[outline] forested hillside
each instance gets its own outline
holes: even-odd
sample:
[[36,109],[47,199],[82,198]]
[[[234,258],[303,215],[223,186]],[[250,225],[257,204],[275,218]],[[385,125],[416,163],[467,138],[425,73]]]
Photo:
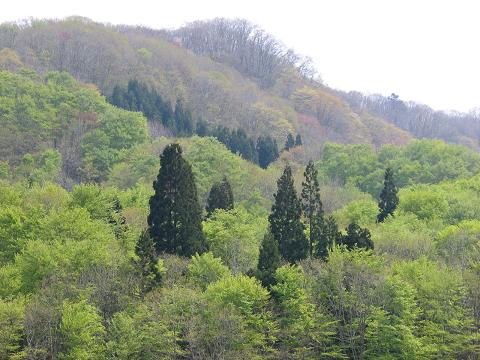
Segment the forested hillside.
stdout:
[[[471,133],[449,120],[451,138],[435,132],[419,132],[422,125],[404,112],[392,119],[392,111],[354,102],[354,95],[339,94],[320,83],[308,61],[290,51],[260,29],[242,20],[196,22],[181,29],[166,31],[98,24],[80,17],[57,21],[46,20],[0,25],[0,327],[0,359],[446,359],[480,359],[480,157]],[[424,137],[438,137],[467,146]]]
[[[251,135],[271,135],[282,145],[289,132],[301,134],[310,152],[318,154],[324,141],[384,144],[389,143],[404,144],[411,136],[377,117],[354,112],[347,103],[317,82],[310,80],[312,70],[292,52],[286,49],[272,37],[242,21],[227,22],[220,20],[209,23],[199,23],[173,33],[142,28],[106,26],[81,18],[72,18],[61,21],[33,21],[18,25],[1,25],[0,30],[1,66],[14,70],[24,65],[43,73],[47,71],[66,71],[82,82],[95,84],[108,98],[116,85],[125,86],[129,80],[136,79],[154,88],[166,100],[174,104],[180,98],[196,117],[201,117],[213,126],[221,125],[230,128],[241,128]],[[212,38],[221,39],[220,32],[226,31],[224,39],[216,43],[197,43],[190,33],[200,34],[202,30],[208,32]],[[238,36],[252,38],[252,41],[234,46],[239,27],[244,29]],[[187,50],[182,46],[192,49],[195,53]],[[236,51],[242,51],[241,59]],[[226,53],[225,48],[234,49]],[[235,59],[243,60],[239,64]]]
[[473,110],[468,113],[436,111],[425,105],[412,102],[402,101],[397,94],[393,93],[388,97],[377,95],[365,95],[354,91],[347,93],[339,91],[336,93],[348,102],[354,111],[359,112],[365,111],[380,117],[392,123],[396,126],[409,132],[417,137],[428,138],[438,138],[450,142],[463,144],[478,150],[479,146],[478,140],[480,132],[480,115],[478,111]]

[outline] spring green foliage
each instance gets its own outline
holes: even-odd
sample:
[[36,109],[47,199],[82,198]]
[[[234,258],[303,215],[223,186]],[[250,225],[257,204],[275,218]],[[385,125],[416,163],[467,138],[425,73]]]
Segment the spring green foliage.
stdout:
[[268,299],[269,295],[267,290],[263,288],[259,282],[252,278],[244,275],[239,275],[236,277],[225,277],[217,282],[210,285],[205,292],[206,299],[214,305],[234,311],[244,320],[247,327],[244,337],[244,346],[252,347],[252,352],[257,353],[257,357],[261,358],[263,353],[265,355],[271,352],[272,333],[274,329],[274,325],[271,314],[267,308]]
[[223,264],[221,259],[214,257],[210,251],[201,255],[196,254],[192,258],[191,262],[188,266],[189,277],[191,278],[194,283],[204,290],[206,289],[209,284],[219,280],[224,277],[230,275],[230,271],[228,267]]
[[175,335],[168,327],[164,320],[153,311],[146,306],[142,305],[137,307],[134,311],[124,311],[116,313],[112,319],[108,330],[105,354],[107,358],[124,359],[168,359],[175,356]]
[[302,269],[296,266],[285,265],[277,269],[275,275],[275,285],[271,288],[278,307],[278,311],[281,315],[279,322],[279,339],[282,347],[281,351],[296,357],[301,357],[310,350],[309,343],[317,334],[311,334],[314,330],[314,305],[310,303],[306,292],[304,288],[304,277]]
[[147,137],[146,120],[141,114],[124,111],[110,106],[94,87],[79,84],[67,73],[48,73],[43,77],[27,70],[15,74],[0,72],[0,114],[4,125],[0,133],[0,154],[2,158],[8,160],[13,167],[9,172],[10,177],[28,176],[31,182],[59,181],[61,168],[65,180],[103,180],[112,166],[122,159],[122,151],[145,141]]
[[59,358],[64,359],[80,359],[85,360],[93,358],[101,357],[104,350],[103,345],[102,338],[105,332],[104,327],[101,322],[101,318],[93,306],[88,304],[84,301],[76,302],[65,300],[61,312],[61,318],[60,331],[64,338],[64,350],[59,354]]
[[[213,254],[194,255],[192,259],[171,256],[163,259],[162,282],[141,298],[142,279],[132,260],[139,260],[134,251],[148,213],[150,192],[135,188],[122,190],[96,185],[78,185],[70,193],[56,185],[0,184],[0,198],[3,205],[1,227],[2,241],[0,273],[0,342],[8,357],[19,358],[25,354],[47,354],[59,358],[171,358],[176,356],[208,358],[222,354],[231,358],[303,357],[308,358],[388,357],[393,358],[453,358],[473,356],[478,350],[477,329],[479,314],[474,310],[478,303],[477,237],[476,208],[457,201],[466,197],[474,198],[479,181],[475,177],[432,185],[423,185],[421,195],[428,193],[441,194],[450,208],[446,213],[433,212],[429,216],[419,217],[418,207],[402,207],[402,198],[413,199],[414,188],[406,188],[399,192],[400,204],[396,217],[389,217],[382,223],[375,223],[376,212],[367,217],[376,250],[350,250],[329,245],[328,261],[317,259],[305,260],[294,266],[282,266],[275,246],[269,250],[273,237],[262,238],[267,231],[267,216],[246,210],[242,204],[232,211],[216,210],[204,224],[204,230]],[[258,266],[276,280],[270,288],[243,274]],[[115,236],[116,223],[110,220],[119,210],[128,229],[123,239]],[[338,229],[332,217],[325,216],[331,244],[339,239]],[[347,207],[340,212],[348,219],[357,217],[355,207]],[[28,345],[21,341],[25,333],[30,334]],[[369,201],[370,206],[376,211],[375,201]]]
[[231,269],[234,274],[247,271],[256,268],[259,254],[259,249],[261,240],[266,227],[265,220],[257,218],[249,214],[240,207],[234,210],[228,211],[217,209],[204,223],[204,230],[207,240],[210,249],[215,256],[221,258],[226,265]]
[[339,224],[346,226],[351,223],[356,223],[362,226],[369,227],[376,222],[377,217],[378,213],[378,204],[368,195],[357,200],[352,201],[336,212],[334,214]]
[[206,251],[208,247],[202,231],[201,216],[201,210],[198,202],[196,185],[190,164],[182,156],[182,148],[177,144],[171,144],[165,148],[160,158],[160,171],[153,185],[155,193],[150,199],[150,211],[148,222],[152,238],[158,253],[164,252],[186,256],[190,256],[196,253],[201,253]]
[[461,146],[448,145],[438,140],[415,140],[405,147],[385,146],[376,151],[370,145],[352,145],[326,144],[323,155],[323,159],[319,167],[319,175],[344,183],[352,183],[362,190],[376,197],[381,193],[384,172],[380,169],[390,167],[395,174],[395,184],[400,188],[414,184],[430,184],[453,179],[470,177],[478,172],[480,168],[480,154]]
[[[474,348],[474,336],[468,329],[473,329],[473,321],[471,313],[461,304],[466,297],[465,286],[460,273],[452,270],[423,258],[413,262],[398,264],[394,269],[394,274],[412,286],[415,290],[419,316],[423,321],[418,323],[417,335],[427,357],[453,358],[459,354],[472,352]],[[447,296],[448,302],[443,301]]]
[[43,78],[31,71],[27,71],[17,74],[1,71],[0,76],[0,101],[1,117],[3,126],[0,135],[0,148],[2,159],[17,161],[26,153],[34,153],[51,144],[55,140],[59,141],[72,122],[74,117],[82,113],[101,112],[106,108],[105,102],[97,92],[89,88],[80,86],[68,73],[49,73]]
[[455,267],[459,267],[464,269],[474,267],[480,263],[480,222],[477,220],[465,220],[456,225],[449,226],[442,230],[437,236],[435,240],[435,245],[439,254],[446,262],[448,264]]
[[274,196],[275,200],[273,205],[271,214],[269,216],[270,229],[274,237],[278,242],[281,255],[286,260],[290,262],[295,262],[306,258],[308,253],[308,241],[304,233],[304,226],[301,220],[302,211],[300,201],[297,196],[293,181],[291,167],[287,165],[282,175],[277,182],[277,192]]
[[6,300],[0,299],[0,357],[7,359],[7,358],[18,359],[22,358],[22,351],[21,340],[23,335],[24,327],[23,320],[25,311],[24,306],[24,302],[21,298],[13,300]]
[[103,180],[105,175],[111,168],[114,163],[118,162],[118,156],[122,154],[122,150],[128,149],[137,144],[145,141],[147,134],[145,118],[138,113],[132,113],[117,109],[111,109],[101,116],[98,120],[98,127],[90,133],[85,136],[82,145],[82,153],[85,159],[86,175],[88,179],[97,180]]
[[[262,90],[220,61],[203,60],[164,39],[162,34],[146,35],[142,29],[118,31],[77,17],[63,22],[34,22],[21,28],[16,25],[0,25],[0,45],[17,48],[0,50],[0,67],[15,68],[16,73],[0,71],[0,290],[0,359],[25,359],[475,359],[480,350],[480,244],[480,155],[463,147],[432,140],[415,140],[404,146],[379,146],[388,136],[402,135],[391,126],[387,135],[380,119],[365,122],[365,114],[351,119],[352,110],[332,94],[305,84],[291,68],[283,69],[269,89]],[[368,141],[378,146],[326,144],[322,160],[316,123],[340,140]],[[213,184],[221,184],[225,175],[231,187],[220,200],[236,198],[221,205],[208,200],[209,217],[204,220],[202,212]],[[66,73],[44,72],[61,64],[78,78],[94,82],[131,112],[108,104],[93,85],[79,83]],[[181,138],[147,136],[147,117],[152,128],[156,121]],[[305,147],[298,135],[289,151],[279,155],[276,143],[299,131],[305,136]],[[42,64],[42,75],[20,67]],[[377,223],[379,193],[383,219]],[[328,105],[332,123],[321,115]],[[123,87],[135,73],[139,80]],[[297,195],[303,180],[302,203]],[[307,159],[311,157],[316,163],[309,163],[302,178]],[[82,43],[87,54],[75,50]],[[162,154],[160,172],[157,155]],[[149,224],[151,236],[143,231]]]

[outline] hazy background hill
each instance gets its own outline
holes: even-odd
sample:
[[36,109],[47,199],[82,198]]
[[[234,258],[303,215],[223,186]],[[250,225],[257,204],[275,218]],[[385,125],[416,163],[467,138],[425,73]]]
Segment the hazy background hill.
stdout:
[[268,133],[276,138],[281,147],[288,132],[301,133],[309,155],[318,155],[325,141],[349,143],[371,143],[378,146],[386,143],[405,144],[412,136],[378,116],[355,108],[333,91],[314,79],[314,71],[307,59],[303,59],[284,47],[271,36],[243,20],[228,21],[220,19],[196,23],[174,31],[158,31],[149,29],[98,24],[83,18],[70,18],[62,21],[44,20],[18,24],[5,24],[0,27],[0,66],[13,71],[24,66],[30,67],[41,73],[49,71],[67,71],[82,83],[94,83],[104,95],[110,96],[115,85],[125,85],[131,79],[137,79],[156,89],[161,96],[174,104],[177,98],[181,98],[191,110],[195,117],[202,117],[210,124],[221,124],[231,128],[241,127],[250,135],[257,136]]

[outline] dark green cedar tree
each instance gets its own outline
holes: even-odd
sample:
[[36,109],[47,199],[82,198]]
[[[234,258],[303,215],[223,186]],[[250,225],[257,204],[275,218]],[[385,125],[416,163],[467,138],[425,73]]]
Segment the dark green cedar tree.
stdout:
[[393,180],[393,173],[391,169],[387,168],[385,172],[384,179],[384,186],[381,192],[380,196],[380,200],[378,205],[379,209],[379,213],[377,217],[377,222],[383,222],[388,216],[392,216],[399,202],[398,194],[398,190]]
[[271,213],[269,217],[270,228],[274,237],[278,242],[281,255],[286,260],[292,264],[307,257],[309,244],[304,233],[304,225],[301,220],[302,214],[302,205],[298,198],[295,190],[291,167],[287,165],[282,175],[277,182],[277,192],[274,196],[274,202]]
[[297,134],[296,137],[295,142],[295,146],[299,146],[303,145],[302,139],[300,134]]
[[361,248],[374,250],[374,244],[371,239],[371,235],[369,230],[365,228],[361,228],[360,226],[355,223],[350,223],[346,229],[347,233],[339,238],[339,243],[347,246],[347,249],[351,250],[355,248]]
[[224,177],[222,182],[214,184],[211,189],[208,197],[206,206],[207,216],[208,217],[212,214],[214,210],[219,209],[228,210],[232,210],[234,207],[234,199],[233,192],[231,186],[226,177]]
[[305,180],[302,183],[302,190],[301,195],[303,212],[309,227],[309,253],[311,257],[313,254],[314,247],[323,247],[316,252],[326,254],[327,252],[328,245],[324,238],[322,230],[324,226],[324,213],[322,203],[320,197],[320,191],[318,179],[318,172],[316,169],[312,160],[310,160],[305,170],[304,175]]
[[267,288],[275,284],[275,275],[276,269],[280,266],[281,260],[278,243],[270,231],[268,231],[264,236],[261,244],[258,263],[257,270],[257,278],[261,281],[263,286]]
[[157,252],[165,252],[190,257],[196,253],[200,254],[208,250],[207,242],[202,231],[202,211],[198,201],[197,191],[191,166],[182,156],[182,148],[177,144],[170,144],[164,150],[160,157],[160,164],[161,168],[156,180],[153,185],[155,192],[150,199],[150,212],[147,221]]
[[290,133],[288,133],[286,142],[284,148],[286,150],[288,150],[294,147],[295,145],[295,141],[293,135]]

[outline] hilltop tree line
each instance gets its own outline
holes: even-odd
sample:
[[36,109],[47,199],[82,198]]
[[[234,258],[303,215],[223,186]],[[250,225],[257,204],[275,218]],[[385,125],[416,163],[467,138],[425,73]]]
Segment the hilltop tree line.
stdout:
[[473,111],[467,113],[436,111],[425,105],[401,100],[398,94],[393,93],[389,96],[373,95],[367,95],[353,91],[348,93],[338,92],[349,104],[354,111],[367,111],[372,114],[383,118],[391,122],[397,126],[412,133],[419,138],[437,138],[452,142],[463,143],[477,149],[479,144],[472,142],[472,138],[477,139],[480,134],[480,113]]
[[269,87],[273,85],[281,71],[286,67],[294,67],[298,72],[310,80],[316,73],[310,58],[303,58],[296,54],[290,49],[286,49],[281,43],[263,30],[243,19],[232,20],[219,18],[208,21],[195,21],[173,32],[172,35],[179,38],[183,46],[199,54],[208,56],[218,61],[223,61],[233,66],[239,71],[257,79],[262,87]]
[[[177,99],[174,109],[169,101],[164,100],[155,90],[136,80],[130,80],[126,88],[116,85],[109,100],[115,106],[132,111],[142,112],[150,121],[159,122],[175,136],[191,136],[195,133],[199,136],[213,136],[221,142],[231,151],[247,160],[257,164],[264,168],[277,159],[279,155],[278,145],[275,139],[268,135],[258,137],[256,141],[241,128],[232,129],[222,126],[211,128],[201,117],[194,122],[192,112],[186,108],[181,100]],[[300,133],[295,138],[289,132],[285,145],[285,150],[302,145]]]

